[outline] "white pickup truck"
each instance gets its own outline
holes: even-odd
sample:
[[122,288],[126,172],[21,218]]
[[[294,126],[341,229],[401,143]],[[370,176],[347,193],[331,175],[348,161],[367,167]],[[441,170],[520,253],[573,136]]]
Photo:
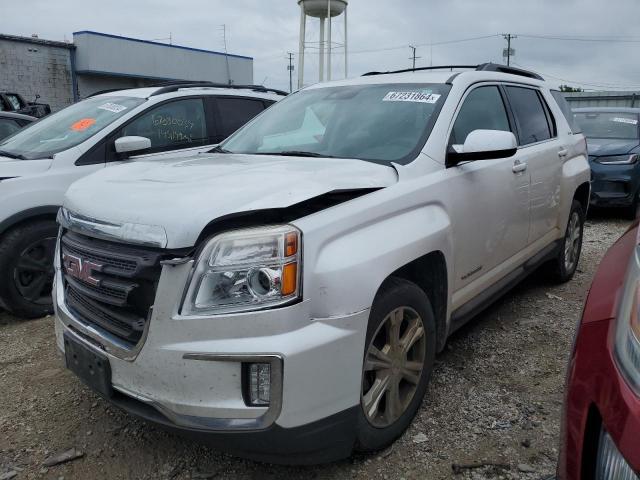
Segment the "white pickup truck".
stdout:
[[57,341],[69,369],[110,401],[139,416],[243,455],[274,462],[303,463],[327,461],[388,446],[407,428],[424,398],[436,354],[443,349],[448,336],[540,265],[558,281],[570,280],[578,263],[590,190],[590,174],[584,136],[573,132],[573,118],[562,98],[535,73],[487,63],[469,70],[432,69],[368,74],[360,78],[314,85],[289,96],[251,121],[211,152],[188,158],[141,161],[100,171],[71,185],[61,210],[54,291]]

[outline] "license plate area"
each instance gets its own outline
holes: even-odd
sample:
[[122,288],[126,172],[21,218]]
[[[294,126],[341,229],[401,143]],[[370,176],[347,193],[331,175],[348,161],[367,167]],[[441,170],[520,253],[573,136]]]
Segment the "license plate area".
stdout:
[[77,375],[84,383],[105,397],[110,397],[113,393],[110,364],[108,358],[104,355],[96,352],[76,340],[69,334],[65,332],[63,337],[65,350],[65,360],[67,368]]

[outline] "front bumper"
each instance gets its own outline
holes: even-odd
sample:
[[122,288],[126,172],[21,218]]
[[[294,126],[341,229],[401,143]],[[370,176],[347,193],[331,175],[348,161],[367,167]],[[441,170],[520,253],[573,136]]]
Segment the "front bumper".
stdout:
[[633,205],[638,193],[640,185],[640,175],[637,165],[605,165],[594,161],[590,161],[592,174],[591,197],[591,205],[598,207],[628,207]]
[[[61,273],[58,268],[54,286],[55,324],[58,347],[64,350],[63,335],[67,332],[86,345],[108,356],[115,395],[109,400],[128,411],[175,431],[191,434],[231,451],[270,461],[279,461],[278,455],[286,455],[286,463],[327,461],[346,456],[351,452],[355,438],[355,424],[360,397],[361,372],[368,310],[342,316],[319,319],[311,318],[308,301],[272,310],[206,317],[183,317],[177,312],[192,264],[163,266],[148,328],[138,347],[131,351],[111,341],[98,329],[75,318],[65,304]],[[245,404],[242,385],[242,363],[248,361],[272,361],[272,400],[269,407],[250,407]]]
[[640,473],[640,450],[637,445],[640,434],[640,399],[632,392],[619,372],[609,347],[615,328],[615,320],[602,320],[581,326],[576,342],[575,355],[571,363],[567,391],[563,429],[564,435],[559,467],[559,479],[564,480],[575,480],[592,477],[595,473],[597,458],[596,454],[600,431],[607,431],[621,455],[633,470]]

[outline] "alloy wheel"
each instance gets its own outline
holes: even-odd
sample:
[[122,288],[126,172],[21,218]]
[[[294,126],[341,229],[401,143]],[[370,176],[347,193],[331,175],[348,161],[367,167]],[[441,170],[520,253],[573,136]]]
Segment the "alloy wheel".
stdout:
[[578,212],[574,211],[571,216],[567,228],[564,247],[565,249],[564,255],[565,267],[566,272],[572,272],[575,267],[579,257],[581,241],[582,231],[580,223],[580,216]]
[[386,316],[378,327],[369,344],[365,355],[361,399],[361,404],[366,417],[370,424],[378,428],[385,428],[397,421],[408,408],[419,385],[426,356],[426,338],[423,320],[414,309],[406,306],[394,309]]
[[42,305],[46,305],[51,303],[51,292],[54,273],[53,259],[55,250],[56,237],[48,237],[39,240],[31,244],[21,252],[16,262],[14,269],[14,285],[22,297],[26,300],[35,304]]

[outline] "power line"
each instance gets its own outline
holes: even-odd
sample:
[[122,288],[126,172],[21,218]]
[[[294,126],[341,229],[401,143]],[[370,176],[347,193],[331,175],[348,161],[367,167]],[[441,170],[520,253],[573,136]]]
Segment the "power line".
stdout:
[[637,37],[575,37],[556,35],[543,35],[523,34],[519,34],[520,37],[527,38],[550,40],[569,41],[592,42],[615,43],[640,43],[640,38],[636,36]]
[[640,85],[627,85],[611,83],[597,83],[585,82],[577,80],[572,80],[563,78],[547,73],[524,66],[517,63],[513,62],[513,65],[522,68],[533,71],[545,77],[547,77],[564,82],[572,84],[577,84],[587,86],[603,88],[618,89],[640,89]]

